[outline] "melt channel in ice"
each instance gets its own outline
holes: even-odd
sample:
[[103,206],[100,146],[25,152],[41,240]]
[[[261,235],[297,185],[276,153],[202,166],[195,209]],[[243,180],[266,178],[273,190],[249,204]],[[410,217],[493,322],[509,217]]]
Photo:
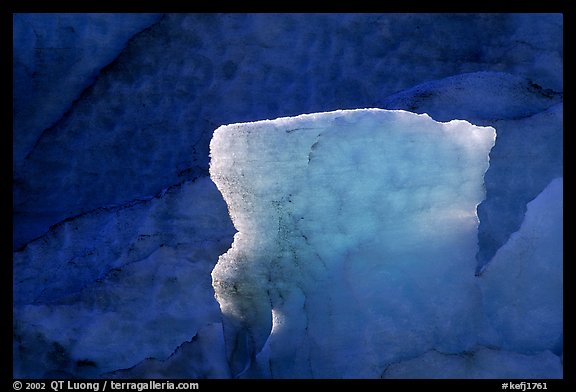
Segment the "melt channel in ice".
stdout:
[[386,366],[434,350],[446,353],[458,353],[475,347],[483,300],[474,279],[478,221],[475,208],[486,197],[482,178],[489,165],[489,152],[495,141],[495,128],[475,126],[460,119],[440,124],[429,117],[400,110],[360,109],[336,111],[222,126],[216,130],[211,142],[210,175],[225,199],[237,231],[231,249],[220,257],[212,275],[216,296],[223,313],[227,353],[234,375],[241,377],[379,377]]

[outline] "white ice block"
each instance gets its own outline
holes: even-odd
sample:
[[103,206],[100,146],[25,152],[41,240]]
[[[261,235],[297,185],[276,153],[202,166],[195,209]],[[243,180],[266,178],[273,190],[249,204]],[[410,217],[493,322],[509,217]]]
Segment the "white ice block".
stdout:
[[387,363],[435,349],[457,353],[475,345],[481,297],[474,279],[478,221],[475,208],[484,198],[483,176],[489,165],[488,154],[495,142],[495,129],[475,126],[465,121],[437,122],[426,115],[376,109],[360,109],[301,115],[296,117],[222,126],[215,131],[211,144],[210,174],[228,205],[237,232],[231,249],[221,256],[212,274],[216,295],[224,315],[225,339],[233,373],[240,376],[305,377],[378,377]]

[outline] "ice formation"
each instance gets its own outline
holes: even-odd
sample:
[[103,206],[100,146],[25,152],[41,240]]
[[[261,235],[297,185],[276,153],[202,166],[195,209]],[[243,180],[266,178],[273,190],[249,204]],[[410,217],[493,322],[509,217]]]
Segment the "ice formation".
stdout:
[[407,112],[367,109],[331,112],[219,127],[211,141],[211,176],[225,198],[237,232],[231,250],[221,256],[212,274],[216,295],[225,318],[225,338],[233,373],[237,376],[306,377],[378,377],[387,364],[434,349],[456,353],[476,345],[474,330],[479,323],[481,298],[474,284],[474,261],[477,227],[476,206],[484,199],[483,176],[488,166],[488,154],[495,141],[494,128],[474,126],[462,120],[439,124],[427,116]]
[[[430,80],[479,71],[504,71],[533,81],[544,87],[562,91],[562,14],[277,14],[255,13],[251,14],[166,14],[161,17],[142,14],[20,14],[15,17],[14,248],[21,249],[26,243],[45,234],[53,224],[100,207],[124,204],[138,198],[155,196],[167,186],[208,174],[208,145],[214,129],[225,124],[340,109],[381,106],[387,96]],[[516,97],[514,101],[528,108],[532,103]],[[491,85],[480,83],[476,97]],[[487,92],[483,100],[495,96]]]
[[435,351],[431,351],[417,358],[390,365],[384,373],[384,378],[393,379],[436,379],[440,378],[453,379],[537,379],[562,378],[562,369],[560,363],[560,359],[549,351],[542,352],[534,355],[527,355],[509,351],[481,348],[476,351],[459,355],[445,354]]
[[498,333],[498,345],[507,350],[529,353],[550,350],[561,356],[563,352],[563,178],[557,178],[552,181],[539,196],[528,204],[526,215],[520,229],[512,235],[509,241],[501,247],[481,278],[481,285],[488,318]]
[[[14,375],[20,377],[228,377],[230,373],[223,347],[221,316],[211,285],[211,272],[219,256],[229,248],[234,232],[224,201],[208,178],[209,142],[218,125],[341,109],[377,107],[427,113],[436,121],[460,119],[497,129],[498,136],[490,155],[490,166],[484,178],[487,198],[478,206],[479,230],[478,263],[487,270],[477,280],[482,306],[476,310],[479,349],[457,353],[440,348],[424,352],[427,342],[388,367],[381,367],[383,349],[373,346],[375,360],[363,373],[350,369],[344,376],[418,377],[421,363],[445,364],[424,375],[438,378],[454,364],[454,373],[470,377],[558,377],[562,371],[558,358],[562,355],[561,314],[557,300],[561,270],[538,260],[547,241],[527,241],[535,246],[522,249],[522,241],[511,240],[524,224],[527,203],[539,196],[553,179],[562,177],[563,14],[107,14],[17,13],[13,15],[13,116]],[[286,376],[305,353],[285,361],[287,370],[267,369],[268,356],[279,356],[279,337],[269,340],[244,376]],[[525,276],[536,276],[543,267],[549,274],[543,286],[533,286],[516,302],[500,284],[499,270],[514,275],[513,287],[526,287]],[[274,311],[274,330],[281,334],[292,326],[284,314]],[[382,317],[380,323],[402,322],[407,311]],[[548,315],[529,329],[521,323],[533,314]],[[500,361],[482,369],[466,367],[468,363],[486,364],[486,358]],[[500,305],[519,316],[508,320]],[[546,235],[532,226],[530,238]],[[365,276],[354,265],[350,277]],[[515,263],[504,263],[511,254],[519,257]],[[501,302],[492,289],[501,291],[506,300]],[[427,320],[426,313],[406,318]],[[160,321],[166,315],[172,321],[164,326]],[[399,350],[401,342],[393,341],[392,350]],[[452,320],[454,331],[462,325]],[[315,374],[327,374],[321,367]]]
[[[184,345],[176,357],[182,362],[189,362],[181,373],[157,374],[157,377],[181,377],[185,373],[189,375],[227,377],[228,371],[223,351],[221,317],[211,284],[210,274],[219,255],[229,247],[234,230],[227,217],[226,206],[213,183],[205,178],[167,190],[161,199],[143,201],[121,208],[103,209],[62,224],[52,230],[51,235],[33,243],[14,257],[14,338],[19,343],[15,348],[15,377],[34,377],[67,376],[94,377],[141,364],[139,368],[154,369],[154,361],[165,361],[179,346]],[[197,351],[208,353],[201,361],[187,358],[199,355]],[[210,365],[217,357],[222,357],[213,370]],[[152,363],[140,363],[147,358],[153,358]]]
[[498,131],[498,139],[490,154],[490,166],[485,176],[486,198],[478,207],[479,225],[479,243],[477,272],[481,273],[497,251],[521,225],[526,209],[526,204],[538,195],[552,179],[562,176],[563,159],[562,136],[563,113],[562,94],[542,87],[524,78],[501,72],[475,72],[424,83],[384,99],[383,107],[389,109],[401,109],[428,114],[437,121],[447,121],[455,118],[464,119],[478,125],[494,126]]
[[563,181],[561,177],[552,181],[538,197],[529,203],[527,213],[521,227],[499,251],[479,279],[484,307],[477,312],[485,312],[489,323],[482,328],[490,335],[483,343],[493,348],[482,348],[457,355],[432,351],[418,357],[390,365],[383,374],[387,378],[562,378],[563,328],[563,266],[562,262],[563,242],[562,222],[563,202]]
[[79,97],[84,89],[93,83],[100,70],[112,62],[123,49],[131,37],[159,20],[160,14],[113,14],[109,13],[91,14],[69,13],[14,13],[13,18],[13,40],[14,88],[14,110],[15,114],[14,131],[18,136],[14,141],[14,162],[18,166],[27,154],[34,149],[36,140],[60,118],[69,108],[71,103]]

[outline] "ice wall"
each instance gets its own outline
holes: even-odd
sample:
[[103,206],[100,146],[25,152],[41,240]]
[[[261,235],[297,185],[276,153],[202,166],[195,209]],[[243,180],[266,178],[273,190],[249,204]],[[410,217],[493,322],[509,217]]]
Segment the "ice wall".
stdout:
[[559,358],[549,351],[533,355],[529,355],[506,351],[481,348],[479,350],[459,355],[445,354],[435,351],[431,351],[419,357],[389,366],[383,374],[383,378],[398,379],[436,379],[440,378],[453,379],[537,379],[562,378],[562,369]]
[[[213,183],[205,178],[167,190],[161,199],[141,201],[122,208],[102,209],[54,228],[49,235],[33,243],[14,257],[14,351],[14,377],[110,377],[112,372],[140,365],[134,372],[149,369],[149,377],[181,377],[185,374],[191,377],[225,377],[229,374],[224,355],[220,312],[211,285],[210,275],[219,255],[229,247],[234,230],[227,216],[226,207]],[[174,357],[187,365],[177,373],[167,368],[164,373],[158,371],[156,361],[164,361],[175,353]],[[125,370],[129,378],[138,376]]]
[[252,14],[167,14],[160,18],[138,14],[122,15],[50,14],[15,17],[15,98],[14,249],[18,249],[46,233],[51,225],[100,207],[126,204],[137,198],[157,196],[165,187],[208,174],[208,145],[214,129],[223,124],[341,109],[380,107],[387,96],[421,83],[469,72],[488,71],[508,72],[530,80],[546,89],[562,91],[562,14],[356,14]]
[[44,13],[15,13],[13,17],[13,29],[14,111],[15,117],[14,132],[18,137],[14,137],[14,162],[18,165],[35,148],[34,144],[41,134],[52,127],[80,96],[82,92],[95,81],[100,71],[112,62],[125,47],[130,39],[160,19],[160,14],[131,13],[117,14]]
[[[75,14],[14,14],[14,131],[13,220],[15,325],[14,329],[15,375],[35,378],[48,374],[71,377],[146,377],[225,377],[228,365],[218,357],[218,305],[213,298],[210,273],[219,255],[227,249],[234,233],[221,195],[205,183],[191,185],[208,174],[208,145],[214,129],[223,124],[347,108],[380,107],[427,113],[438,121],[462,118],[478,125],[493,125],[499,132],[486,176],[487,200],[479,205],[480,228],[487,236],[479,248],[495,252],[524,220],[524,206],[562,173],[562,124],[563,14],[218,14]],[[194,313],[171,319],[175,337],[158,339],[154,332],[165,312],[173,314],[177,310]],[[389,95],[407,97],[408,106],[387,106]],[[126,326],[123,333],[108,334],[109,324]],[[496,331],[487,344],[499,348]],[[141,338],[133,339],[131,331],[141,332]],[[133,312],[133,304],[148,311]],[[113,366],[130,366],[115,373]]]
[[563,200],[563,178],[556,178],[532,201],[528,203],[526,216],[517,232],[513,233],[507,243],[501,247],[478,280],[483,299],[483,307],[476,310],[486,314],[487,322],[482,329],[480,340],[485,347],[480,347],[476,350],[455,354],[444,353],[435,350],[418,357],[390,365],[382,375],[386,378],[562,378],[563,332],[563,230],[562,226]]
[[521,225],[526,211],[526,204],[535,198],[555,178],[563,175],[563,113],[562,94],[542,87],[526,79],[511,74],[496,72],[476,72],[424,83],[384,99],[383,107],[390,109],[401,109],[428,114],[437,121],[448,121],[455,118],[464,119],[479,125],[494,126],[498,131],[496,143],[490,154],[490,166],[485,176],[486,198],[477,209],[480,221],[478,237],[479,243],[477,272],[481,273],[497,251]]
[[407,112],[367,109],[314,114],[218,127],[211,142],[211,176],[226,201],[237,232],[231,249],[220,258],[212,274],[217,299],[223,312],[227,351],[234,376],[302,377],[378,377],[387,364],[421,354],[430,349],[456,353],[476,345],[476,329],[480,322],[481,297],[474,281],[477,224],[476,207],[484,198],[483,176],[488,166],[488,154],[495,141],[495,129],[475,126],[463,121],[436,123],[430,117]]
[[563,352],[563,178],[556,178],[532,201],[528,204],[526,215],[519,230],[512,235],[507,243],[499,249],[491,263],[487,267],[481,278],[484,300],[489,320],[498,333],[498,344],[505,349],[526,353],[531,353],[550,350],[561,356]]

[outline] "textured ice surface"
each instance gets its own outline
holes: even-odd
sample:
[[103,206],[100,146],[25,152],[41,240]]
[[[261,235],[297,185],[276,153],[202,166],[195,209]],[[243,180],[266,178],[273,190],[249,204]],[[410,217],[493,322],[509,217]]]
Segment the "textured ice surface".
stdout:
[[452,354],[444,354],[437,351],[431,351],[418,358],[390,365],[383,374],[383,378],[422,379],[444,378],[451,379],[467,378],[472,379],[492,379],[496,378],[515,379],[562,378],[562,366],[560,358],[548,351],[532,355],[521,354],[502,350],[494,350],[482,348],[476,351],[456,355]]
[[[188,180],[208,175],[208,144],[214,129],[223,124],[346,108],[381,106],[389,95],[435,79],[421,95],[413,111],[428,112],[435,119],[462,118],[479,125],[492,125],[499,131],[486,178],[487,201],[480,205],[480,248],[494,253],[523,222],[525,203],[536,197],[553,178],[561,176],[562,84],[562,14],[168,14],[161,18],[142,14],[15,14],[14,19],[14,246],[24,252],[14,252],[17,312],[37,301],[51,317],[37,317],[34,324],[18,322],[14,342],[18,376],[63,372],[60,376],[98,375],[102,361],[94,362],[85,355],[92,348],[84,344],[89,324],[107,309],[118,309],[118,321],[127,316],[130,327],[146,324],[156,310],[153,294],[136,303],[150,312],[128,312],[122,302],[133,303],[142,290],[124,281],[136,282],[125,271],[115,283],[108,279],[109,267],[140,260],[155,252],[156,260],[134,265],[162,266],[175,274],[192,269],[166,260],[192,257],[206,264],[196,282],[211,292],[201,294],[216,308],[207,274],[231,241],[233,232],[221,195],[208,185],[198,192],[186,192]],[[158,377],[221,376],[228,373],[217,351],[205,347],[221,347],[217,323],[211,310],[204,326],[197,317],[175,346],[149,332],[143,349],[132,351],[131,369],[112,374],[116,377],[145,376],[147,372]],[[108,351],[102,356],[117,364],[124,344],[133,346],[134,342],[115,339],[121,335],[92,330],[94,345]],[[95,305],[94,319],[79,310],[73,318],[62,303],[85,310],[88,297],[78,292],[102,284],[103,299],[115,298],[109,305]],[[204,206],[215,227],[177,220],[192,205]],[[488,346],[498,348],[499,334],[486,319],[479,339]],[[450,76],[479,71],[497,71],[515,75],[486,77]],[[154,279],[138,281],[147,287],[164,284],[165,276],[148,271]],[[208,230],[221,239],[217,249],[202,239]],[[151,205],[163,205],[161,217],[146,216]],[[152,234],[142,230],[141,222],[158,219]],[[179,347],[171,356],[143,360],[151,351],[169,353]],[[205,198],[215,198],[218,208],[206,207]],[[59,316],[70,321],[58,334]],[[262,365],[270,344],[257,357]],[[423,101],[440,103],[424,110]],[[384,369],[376,367],[367,373],[379,375]],[[180,251],[155,250],[161,246]],[[184,288],[184,296],[197,289]],[[518,121],[510,116],[529,116]]]
[[105,378],[123,378],[134,379],[167,378],[171,379],[182,378],[194,379],[203,378],[229,378],[230,374],[225,354],[222,326],[219,322],[201,327],[191,341],[183,343],[168,359],[164,360],[149,358],[129,369],[124,369],[105,374]]
[[[210,275],[218,256],[228,248],[233,230],[226,213],[226,207],[210,179],[202,179],[169,190],[160,198],[121,208],[97,211],[61,225],[46,236],[30,244],[24,251],[15,253],[14,268],[15,368],[15,377],[25,376],[46,377],[54,370],[75,376],[94,377],[113,370],[129,368],[150,357],[163,361],[184,342],[191,341],[192,352],[205,349],[206,335],[197,342],[193,338],[205,325],[216,323],[209,335],[221,324],[220,314],[211,285]],[[188,364],[188,371],[206,372],[208,358]],[[227,365],[222,360],[219,367],[209,374],[227,374]],[[218,345],[212,344],[212,357],[218,357]]]
[[384,106],[391,109],[401,109],[413,111],[420,113],[426,112],[438,121],[449,121],[456,118],[464,118],[475,123],[486,125],[502,120],[511,120],[525,118],[543,111],[558,103],[562,102],[562,93],[550,89],[546,89],[526,78],[507,73],[497,72],[476,72],[462,74],[443,79],[427,82],[388,97],[383,102]]
[[489,125],[496,128],[498,134],[495,146],[490,153],[490,167],[485,175],[486,199],[479,205],[478,214],[480,219],[479,236],[478,271],[482,270],[496,252],[520,226],[526,210],[526,203],[536,197],[553,178],[562,176],[563,149],[562,145],[563,115],[562,94],[541,87],[526,79],[509,74],[489,72],[481,72],[461,75],[422,84],[387,98],[383,106],[390,109],[403,109],[427,114],[439,121],[448,121],[455,118],[464,119],[480,125]]
[[34,144],[42,132],[51,127],[80,96],[81,92],[92,83],[102,68],[112,62],[125,46],[129,39],[159,19],[158,14],[112,14],[18,13],[13,15],[14,125],[14,162],[19,165],[25,156],[34,148]]
[[499,345],[505,349],[525,353],[531,353],[549,349],[561,356],[563,349],[563,179],[559,178],[552,181],[538,197],[529,203],[524,220],[519,230],[511,236],[507,243],[499,249],[491,263],[487,267],[481,278],[484,301],[489,320],[498,333]]
[[[49,46],[35,39],[29,28],[17,21],[17,52],[15,93],[16,103],[15,159],[14,190],[14,244],[16,249],[47,231],[50,225],[99,207],[122,204],[137,198],[153,196],[168,186],[208,173],[208,144],[214,129],[223,124],[347,108],[380,107],[386,96],[421,83],[466,72],[503,71],[526,77],[546,89],[562,90],[562,14],[170,14],[125,45],[128,35],[113,32],[134,32],[147,16],[60,16],[53,20],[50,15],[33,16],[35,36],[48,38]],[[83,86],[95,76],[96,71],[121,49],[121,53],[80,96],[68,86]],[[29,74],[21,64],[36,65]],[[70,109],[60,118],[61,107]],[[30,88],[36,85],[43,86],[39,92]],[[25,151],[27,159],[19,159]]]
[[[211,142],[211,176],[227,202],[237,232],[231,249],[221,257],[212,274],[216,295],[225,318],[225,339],[233,373],[279,377],[378,377],[385,364],[435,348],[448,352],[458,352],[474,346],[481,299],[474,283],[474,255],[476,251],[477,206],[484,197],[483,176],[488,166],[488,153],[495,140],[495,130],[457,121],[441,124],[426,116],[406,112],[369,109],[323,113],[220,127]],[[255,356],[267,345],[259,359]]]
[[563,179],[559,178],[553,180],[540,195],[528,204],[526,215],[519,230],[511,235],[507,243],[499,249],[491,263],[487,266],[479,281],[483,296],[484,310],[489,321],[484,331],[484,344],[499,350],[483,348],[455,355],[433,351],[418,357],[390,365],[382,375],[386,378],[562,378],[563,330],[563,229],[562,225],[563,203]]

